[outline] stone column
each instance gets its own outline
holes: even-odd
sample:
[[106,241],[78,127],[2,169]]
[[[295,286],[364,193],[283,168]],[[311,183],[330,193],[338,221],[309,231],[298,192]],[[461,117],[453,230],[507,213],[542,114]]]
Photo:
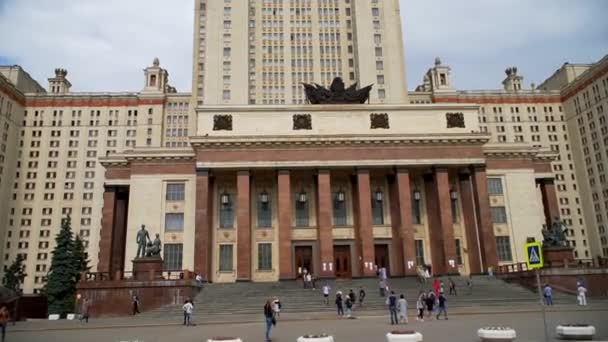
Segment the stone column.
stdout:
[[213,247],[212,234],[212,214],[213,192],[211,186],[209,171],[205,170],[197,170],[196,187],[195,231],[194,252],[194,272],[201,275],[206,280],[210,280],[212,275],[211,263]]
[[478,274],[482,272],[480,256],[480,251],[478,241],[479,236],[478,225],[478,214],[475,208],[475,201],[473,192],[472,175],[470,174],[459,174],[460,194],[463,210],[463,220],[465,231],[465,235],[467,243],[467,252],[469,268],[471,273]]
[[333,209],[332,204],[331,186],[330,179],[330,170],[319,170],[317,182],[317,220],[321,267],[318,273],[321,277],[335,277],[335,272],[333,252],[332,213]]
[[112,255],[111,259],[112,261],[110,271],[112,276],[118,271],[123,272],[125,267],[126,241],[128,218],[128,214],[129,192],[127,187],[118,187],[115,198],[114,226],[113,231],[114,229],[112,240]]
[[359,262],[361,270],[361,275],[365,277],[371,277],[375,276],[375,270],[369,267],[365,267],[365,264],[375,263],[375,258],[374,254],[375,250],[373,232],[373,225],[372,218],[370,180],[369,170],[357,170],[358,210],[358,227],[357,232],[358,244],[360,247],[359,256],[363,259]]
[[477,167],[473,169],[473,180],[477,213],[478,217],[478,226],[480,238],[480,248],[482,252],[482,265],[484,269],[481,271],[486,271],[488,267],[493,267],[496,271],[498,263],[497,250],[491,214],[487,184],[487,175],[484,167]]
[[99,246],[97,272],[110,272],[111,268],[112,244],[114,229],[114,219],[117,188],[113,186],[105,186],[105,190],[103,196],[103,204],[100,235]]
[[399,169],[397,172],[397,181],[399,205],[400,229],[399,228],[400,241],[403,252],[403,259],[397,262],[403,262],[405,275],[416,275],[416,269],[415,265],[416,261],[415,242],[412,213],[411,191],[409,170],[405,169]]
[[[440,239],[442,243],[443,255],[443,263],[444,273],[454,273],[458,271],[456,261],[457,261],[456,248],[454,236],[453,220],[451,207],[450,188],[448,173],[447,168],[437,168],[435,171],[435,178],[437,195],[441,225],[441,235]],[[449,265],[449,260],[453,260],[453,266]]]
[[251,278],[251,227],[250,202],[250,175],[249,171],[239,171],[237,174],[237,256],[237,281],[249,281]]
[[292,230],[292,204],[293,198],[291,192],[290,172],[286,170],[281,170],[278,174],[278,211],[279,227],[278,231],[279,237],[279,263],[280,279],[293,279],[295,276],[293,268],[294,264],[292,248],[292,238],[291,234]]
[[545,223],[549,228],[555,218],[560,216],[558,202],[555,188],[554,179],[541,179],[536,182],[539,183],[542,197],[543,206],[545,217]]
[[404,268],[406,268],[401,235],[400,209],[399,194],[399,188],[396,175],[395,177],[389,177],[389,195],[390,205],[391,227],[392,235],[390,259],[391,257],[391,275],[399,277],[404,275]]

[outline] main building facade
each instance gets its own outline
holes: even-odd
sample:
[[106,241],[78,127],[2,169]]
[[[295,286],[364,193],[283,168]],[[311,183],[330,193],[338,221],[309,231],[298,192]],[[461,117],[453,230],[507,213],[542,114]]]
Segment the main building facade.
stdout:
[[[195,1],[195,24],[192,93],[178,93],[169,84],[169,75],[157,59],[146,69],[143,89],[136,93],[71,93],[66,70],[57,69],[46,90],[19,67],[0,67],[0,112],[2,116],[0,160],[0,194],[7,204],[0,207],[2,262],[5,267],[19,254],[26,256],[25,292],[37,292],[43,285],[61,218],[70,213],[75,231],[84,239],[93,270],[127,277],[136,252],[135,235],[141,225],[161,237],[166,271],[191,270],[214,282],[269,281],[294,278],[305,268],[322,277],[357,277],[374,275],[376,267],[386,267],[393,276],[414,275],[418,265],[431,264],[435,273],[479,273],[498,265],[524,261],[523,245],[528,238],[542,239],[541,228],[559,216],[568,226],[568,238],[579,260],[607,255],[608,193],[604,173],[608,143],[605,107],[608,96],[608,60],[589,65],[565,65],[540,86],[527,89],[516,69],[509,68],[501,90],[461,91],[453,89],[449,67],[437,59],[416,91],[407,92],[398,1],[249,1],[247,6],[227,1]],[[358,105],[309,105],[300,82],[330,83],[338,75],[347,83],[374,84],[369,103]]]

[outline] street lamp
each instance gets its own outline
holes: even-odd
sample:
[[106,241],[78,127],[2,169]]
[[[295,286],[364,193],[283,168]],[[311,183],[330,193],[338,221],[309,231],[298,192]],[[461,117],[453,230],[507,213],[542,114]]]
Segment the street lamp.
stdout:
[[220,201],[222,205],[228,205],[230,201],[230,199],[229,194],[225,191],[221,194],[220,199]]
[[264,191],[259,195],[259,199],[261,203],[265,204],[269,202],[269,196],[266,190],[262,190]]
[[300,193],[298,195],[298,200],[300,203],[304,203],[307,202],[307,193],[306,193],[303,188]]
[[419,201],[421,198],[421,194],[419,190],[417,189],[415,189],[413,193],[413,197],[415,201]]
[[450,198],[453,200],[457,200],[458,196],[458,193],[452,188],[450,191]]
[[336,198],[338,202],[344,202],[345,198],[345,194],[343,190],[340,187],[340,189],[336,194]]
[[383,200],[383,194],[380,188],[378,188],[375,193],[375,200],[378,202],[382,202]]

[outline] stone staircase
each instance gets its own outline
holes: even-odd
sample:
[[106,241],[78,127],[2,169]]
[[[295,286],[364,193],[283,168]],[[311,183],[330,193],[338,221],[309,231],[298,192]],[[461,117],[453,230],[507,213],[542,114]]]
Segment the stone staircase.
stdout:
[[[194,300],[195,307],[194,315],[207,317],[221,315],[261,314],[265,301],[269,298],[276,296],[280,298],[282,305],[282,312],[293,313],[319,313],[335,311],[334,301],[336,290],[347,294],[351,288],[358,296],[359,288],[363,287],[367,294],[363,307],[359,307],[358,302],[354,309],[355,313],[384,311],[386,298],[379,297],[378,279],[354,279],[352,280],[336,280],[326,281],[332,287],[328,305],[324,305],[321,287],[325,284],[324,280],[318,281],[316,290],[303,289],[300,281],[287,281],[268,283],[205,284],[202,290]],[[505,307],[515,308],[537,304],[539,299],[537,294],[517,285],[509,284],[497,279],[480,276],[473,278],[473,288],[471,293],[466,285],[466,278],[452,277],[457,284],[458,296],[448,296],[448,308],[473,308],[477,307],[487,309]],[[420,290],[430,291],[433,283],[422,285],[414,278],[396,278],[388,280],[388,284],[397,295],[404,294],[408,302],[409,309],[413,310]],[[181,304],[163,307],[143,314],[143,317],[158,318],[182,314]],[[575,304],[575,297],[557,292],[554,298],[554,304]],[[447,278],[442,278],[446,292],[448,291]]]

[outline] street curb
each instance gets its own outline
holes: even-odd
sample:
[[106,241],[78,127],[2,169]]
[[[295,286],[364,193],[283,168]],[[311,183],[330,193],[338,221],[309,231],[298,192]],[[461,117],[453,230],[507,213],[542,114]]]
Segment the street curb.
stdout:
[[[89,327],[85,325],[66,327],[35,328],[31,329],[7,329],[7,334],[35,332],[56,331],[91,330],[123,329],[142,328],[149,328],[162,327],[183,326],[183,324],[177,323],[165,323],[161,324],[155,323],[142,323],[144,324],[122,325],[115,325],[95,326]],[[543,310],[539,309],[531,309],[507,310],[503,311],[451,312],[449,317],[456,316],[493,315],[527,313],[539,313]],[[227,320],[213,321],[209,321],[202,323],[196,323],[196,326],[223,325],[238,324],[261,324],[261,320],[245,320],[237,322]],[[306,317],[302,318],[289,318],[281,319],[282,322],[291,322],[340,320],[344,320],[333,315],[329,316]],[[565,308],[561,309],[554,309],[546,311],[547,313],[562,312],[574,312],[591,311],[595,312],[600,311],[608,311],[608,308],[590,308],[586,309],[578,308]],[[358,319],[367,319],[384,317],[387,315],[378,313],[359,316],[355,317]]]

